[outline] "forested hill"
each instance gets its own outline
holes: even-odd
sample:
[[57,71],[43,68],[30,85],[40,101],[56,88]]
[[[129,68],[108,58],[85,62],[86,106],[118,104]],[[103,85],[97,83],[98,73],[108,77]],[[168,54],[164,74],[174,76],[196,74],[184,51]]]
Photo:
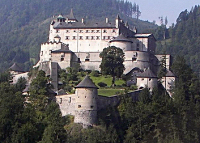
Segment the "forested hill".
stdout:
[[114,19],[118,13],[123,19],[124,21],[128,21],[131,27],[136,26],[139,31],[144,30],[151,28],[155,28],[157,26],[151,23],[138,20],[141,13],[137,4],[128,2],[123,0],[66,0],[33,0],[35,1],[27,0],[1,0],[0,3],[0,50],[1,48],[0,56],[1,58],[0,63],[1,71],[6,69],[14,62],[25,63],[25,70],[28,70],[31,64],[30,59],[37,60],[40,47],[40,44],[47,41],[48,35],[49,25],[52,17],[61,13],[64,15],[68,15],[72,7],[73,11],[77,19],[82,18],[97,20],[103,20],[107,17],[113,19]]
[[[158,28],[155,33],[156,37],[160,40],[157,47],[158,52],[166,50],[166,53],[176,56],[178,54],[185,57],[185,58],[187,62],[195,72],[199,74],[200,66],[200,6],[196,6],[191,9],[191,11],[186,10],[180,13],[179,18],[178,16],[176,25],[172,25],[169,29],[165,29],[164,25]],[[166,40],[163,40],[163,35],[164,31],[166,34]]]

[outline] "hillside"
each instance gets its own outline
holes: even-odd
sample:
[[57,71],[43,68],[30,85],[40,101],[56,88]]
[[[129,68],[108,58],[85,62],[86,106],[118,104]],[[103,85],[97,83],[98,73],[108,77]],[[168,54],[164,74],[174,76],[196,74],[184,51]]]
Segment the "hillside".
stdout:
[[[199,74],[200,66],[200,29],[200,6],[194,6],[191,11],[182,11],[177,19],[177,21],[176,25],[172,25],[168,30],[164,25],[159,27],[158,27],[156,31],[155,30],[155,35],[158,40],[157,45],[157,53],[164,53],[165,50],[167,52],[166,53],[171,55],[175,57],[175,56],[179,55],[183,56],[186,60],[187,62],[196,73]],[[166,39],[163,39],[163,35],[164,31],[166,34]]]
[[131,3],[122,1],[114,0],[94,0],[96,1],[88,0],[75,0],[77,1],[69,0],[68,1],[62,0],[53,1],[51,0],[37,0],[33,1],[21,0],[0,0],[0,20],[1,18],[0,27],[0,47],[1,51],[0,56],[2,57],[0,63],[1,68],[0,71],[6,70],[13,62],[23,63],[25,71],[38,60],[38,55],[40,48],[40,44],[47,41],[48,35],[49,25],[53,16],[61,13],[65,15],[69,14],[71,8],[73,8],[74,14],[77,19],[85,18],[85,19],[98,21],[103,20],[107,17],[113,20],[118,13],[124,20],[129,22],[130,27],[136,26],[139,32],[144,32],[141,30],[152,29],[156,28],[156,25],[148,22],[141,21],[131,17],[130,12],[130,8],[134,5]]

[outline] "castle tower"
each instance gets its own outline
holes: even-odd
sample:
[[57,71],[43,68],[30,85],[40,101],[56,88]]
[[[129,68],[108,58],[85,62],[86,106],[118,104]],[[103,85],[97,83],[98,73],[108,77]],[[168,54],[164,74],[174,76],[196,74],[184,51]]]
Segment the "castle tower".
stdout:
[[98,94],[97,90],[98,88],[92,81],[89,77],[90,76],[86,76],[84,80],[79,83],[75,88],[76,88],[75,94],[76,94],[75,114],[74,124],[75,123],[79,123],[83,124],[83,127],[93,126],[97,121],[97,104],[96,102]]

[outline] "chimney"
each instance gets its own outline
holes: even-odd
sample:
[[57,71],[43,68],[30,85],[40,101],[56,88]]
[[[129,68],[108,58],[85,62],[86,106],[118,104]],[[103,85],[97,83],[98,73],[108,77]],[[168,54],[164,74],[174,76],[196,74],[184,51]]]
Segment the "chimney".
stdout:
[[106,17],[106,23],[110,22],[109,21],[108,17],[107,19]]
[[84,18],[82,18],[82,22],[84,25]]

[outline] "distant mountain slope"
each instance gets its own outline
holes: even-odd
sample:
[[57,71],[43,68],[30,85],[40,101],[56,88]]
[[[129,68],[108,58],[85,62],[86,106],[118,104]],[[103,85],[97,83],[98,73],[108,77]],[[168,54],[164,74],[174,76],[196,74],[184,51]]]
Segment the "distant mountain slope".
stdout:
[[184,56],[187,62],[196,73],[199,74],[200,66],[200,6],[194,6],[190,12],[186,10],[180,13],[179,17],[177,19],[177,24],[167,29],[167,33],[169,33],[169,39],[165,40],[162,40],[162,42],[158,41],[158,45],[157,49],[158,53],[164,50],[169,54],[173,55],[174,56],[179,55],[177,54]]
[[142,21],[128,17],[129,16],[131,3],[122,1],[114,0],[50,0],[33,0],[35,1],[27,0],[1,0],[0,3],[0,48],[1,50],[0,55],[2,58],[0,62],[1,67],[0,72],[6,69],[14,62],[25,63],[25,71],[31,66],[30,58],[38,60],[38,55],[40,48],[40,44],[47,41],[48,35],[49,25],[54,15],[56,16],[61,13],[64,15],[68,15],[72,7],[73,8],[74,14],[78,19],[85,18],[89,20],[94,20],[99,21],[105,20],[105,17],[114,20],[117,14],[120,14],[123,20],[129,22],[130,28],[136,26],[139,31],[156,28],[156,25],[151,23]]

